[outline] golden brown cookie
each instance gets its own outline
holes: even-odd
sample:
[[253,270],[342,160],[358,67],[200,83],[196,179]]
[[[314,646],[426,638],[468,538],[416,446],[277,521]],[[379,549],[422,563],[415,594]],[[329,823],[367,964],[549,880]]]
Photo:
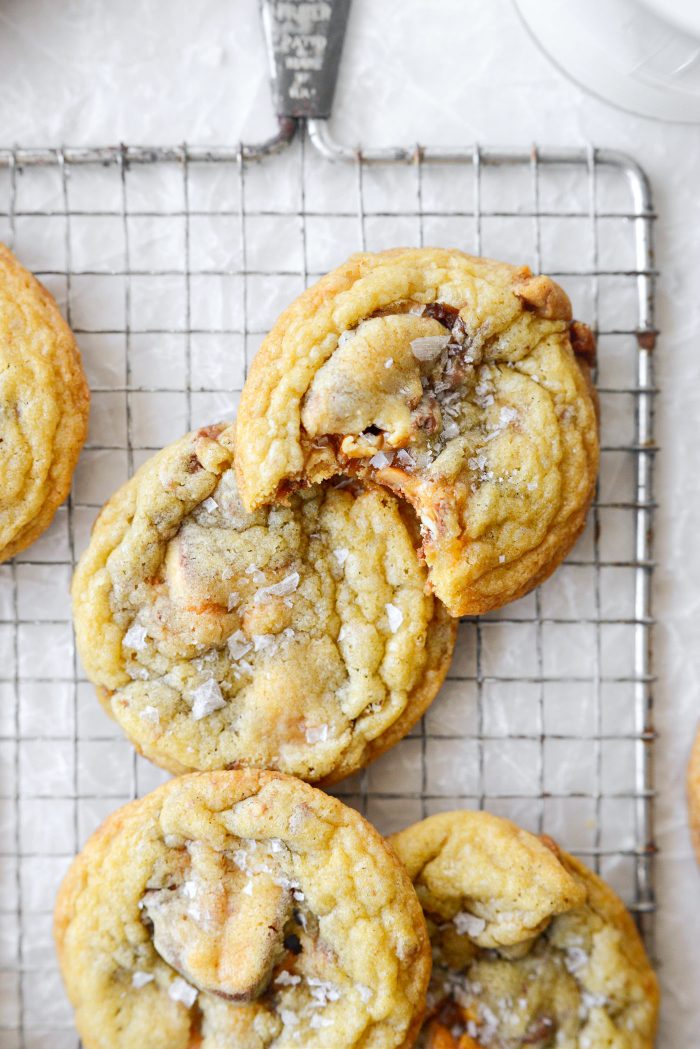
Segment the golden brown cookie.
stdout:
[[692,841],[699,864],[700,862],[700,729],[695,738],[691,752],[687,775],[687,789],[689,813],[689,823]]
[[239,451],[237,465],[242,502],[248,509],[258,508],[303,485],[341,473],[369,478],[408,499],[419,517],[432,588],[453,615],[484,613],[520,596],[547,577],[566,555],[583,528],[598,469],[597,416],[589,377],[594,345],[589,329],[571,320],[570,300],[554,282],[529,270],[440,249],[398,249],[377,254],[358,254],[302,294],[280,317],[255,359],[243,391],[238,418]]
[[430,949],[422,913],[410,880],[388,844],[356,811],[294,778],[254,769],[183,776],[115,812],[88,842],[65,877],[56,905],[55,934],[62,973],[85,1049],[337,1049],[390,1049],[411,1045],[423,1016],[430,969]]
[[232,428],[221,425],[192,433],[153,457],[111,498],[97,519],[90,544],[75,573],[73,595],[76,638],[83,664],[107,706],[137,747],[148,757],[174,772],[246,766],[276,768],[312,781],[333,781],[353,772],[404,736],[434,698],[447,670],[455,638],[454,624],[426,589],[426,573],[397,499],[387,491],[324,487],[304,491],[287,505],[246,514],[239,500],[233,467]]
[[49,526],[56,510],[69,493],[74,468],[86,436],[89,401],[89,392],[75,341],[53,298],[39,282],[21,266],[8,249],[0,244],[0,498],[0,561],[7,560],[31,544]]
[[428,1016],[417,1045],[430,1049],[522,1049],[652,1049],[658,1014],[658,985],[635,926],[623,903],[599,877],[548,839],[538,839],[510,822],[483,812],[465,811],[434,815],[389,839],[407,868],[425,912],[433,949],[433,972],[428,998]]

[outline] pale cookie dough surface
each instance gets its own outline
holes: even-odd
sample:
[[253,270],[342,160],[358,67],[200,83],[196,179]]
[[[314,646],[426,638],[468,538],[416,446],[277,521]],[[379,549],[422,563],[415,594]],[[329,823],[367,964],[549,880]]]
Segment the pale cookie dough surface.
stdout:
[[694,740],[689,763],[687,778],[687,787],[689,814],[689,824],[692,841],[699,864],[700,862],[700,729]]
[[111,712],[143,754],[172,771],[205,770],[246,765],[273,768],[313,781],[331,781],[352,773],[404,735],[433,699],[448,668],[455,637],[454,625],[436,600],[426,592],[426,571],[416,553],[410,525],[392,493],[329,487],[304,491],[287,505],[246,514],[238,496],[233,465],[232,429],[216,426],[189,435],[152,458],[103,508],[73,580],[73,600],[77,643],[85,669]]
[[302,294],[278,320],[255,359],[243,392],[237,423],[240,449],[237,466],[244,505],[255,509],[302,485],[339,473],[367,476],[407,498],[419,516],[431,586],[453,615],[482,613],[517,598],[545,578],[568,552],[583,528],[598,469],[597,417],[589,375],[595,345],[589,329],[572,321],[568,296],[551,279],[500,263],[441,249],[398,249],[377,254],[357,255]]
[[433,970],[428,997],[428,1015],[417,1046],[430,1049],[653,1049],[658,1009],[658,986],[634,923],[621,901],[599,877],[548,839],[538,839],[510,822],[487,813],[466,811],[435,815],[389,839],[409,871],[426,916],[433,950]]
[[32,543],[49,525],[57,508],[67,498],[75,465],[86,436],[89,401],[89,392],[74,339],[53,298],[19,263],[7,249],[0,243],[0,560],[7,560]]
[[73,864],[59,892],[55,918],[55,934],[62,973],[85,1049],[389,1049],[411,1045],[422,1018],[430,969],[430,949],[421,909],[408,877],[390,847],[358,813],[320,791],[288,776],[251,770],[182,776],[114,813],[90,839]]

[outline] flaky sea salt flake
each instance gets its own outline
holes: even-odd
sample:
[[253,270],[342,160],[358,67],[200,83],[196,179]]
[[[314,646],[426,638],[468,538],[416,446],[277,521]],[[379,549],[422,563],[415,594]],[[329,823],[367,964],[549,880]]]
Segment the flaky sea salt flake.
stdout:
[[328,724],[322,724],[318,726],[307,726],[305,734],[306,741],[311,744],[327,740],[328,736]]
[[309,976],[307,980],[310,990],[312,1001],[310,1004],[312,1008],[319,1008],[324,1007],[330,1002],[338,1001],[340,997],[340,992],[336,985],[329,981],[325,981],[318,978]]
[[281,970],[274,979],[274,984],[280,986],[295,986],[301,982],[301,976],[297,974],[293,974],[285,970]]
[[215,512],[218,508],[218,503],[211,497],[209,497],[202,502],[202,507],[207,513],[211,514]]
[[252,577],[254,583],[259,586],[265,582],[265,576],[263,572],[259,570],[257,566],[253,562],[246,570],[246,574]]
[[393,457],[382,451],[377,451],[369,460],[369,465],[376,469],[382,469],[390,465]]
[[135,971],[132,975],[132,986],[136,989],[140,989],[155,979],[154,974],[141,971]]
[[225,702],[218,682],[214,678],[210,678],[192,692],[193,705],[192,706],[192,717],[197,721],[202,719],[217,710],[225,706]]
[[242,630],[238,629],[230,636],[227,643],[228,650],[232,659],[239,660],[253,648],[253,644],[246,636]]
[[396,633],[402,624],[404,618],[403,613],[400,608],[391,603],[387,603],[385,606],[389,628],[392,633]]
[[125,634],[123,640],[123,645],[138,651],[143,650],[146,646],[147,631],[145,627],[135,622],[133,622]]
[[280,596],[285,597],[295,592],[298,587],[300,580],[300,576],[298,572],[294,571],[278,582],[262,588],[256,592],[254,599],[255,603],[261,603],[265,601],[270,597]]
[[180,977],[176,977],[169,986],[168,991],[168,995],[173,1001],[180,1002],[190,1009],[198,997],[198,992],[196,988],[192,986]]

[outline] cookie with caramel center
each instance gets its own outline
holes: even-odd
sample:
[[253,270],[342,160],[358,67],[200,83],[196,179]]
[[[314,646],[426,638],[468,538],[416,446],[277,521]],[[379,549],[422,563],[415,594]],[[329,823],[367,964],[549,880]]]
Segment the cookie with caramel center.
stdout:
[[272,768],[315,782],[330,782],[354,772],[405,735],[435,696],[450,663],[456,626],[427,589],[427,572],[417,553],[413,528],[397,499],[385,489],[326,485],[305,489],[285,504],[246,513],[237,492],[232,428],[219,425],[193,433],[154,456],[108,502],[96,522],[89,545],[76,570],[72,588],[76,639],[83,664],[106,706],[142,753],[173,772],[248,766]]
[[608,1046],[618,1049],[653,1049],[658,1013],[658,985],[635,926],[627,910],[609,886],[576,859],[559,849],[551,839],[536,837],[507,820],[483,812],[465,811],[434,815],[389,839],[409,871],[426,916],[433,950],[433,969],[428,997],[428,1015],[417,1044],[422,1049],[555,1049],[579,1049]]
[[406,872],[385,840],[354,810],[297,779],[254,769],[182,776],[114,813],[90,839],[71,867],[60,890],[55,913],[55,934],[62,974],[85,1049],[192,1049],[196,1046],[230,1046],[239,1049],[361,1049],[409,1049],[421,1022],[430,970],[430,948],[421,908]]
[[442,249],[398,249],[375,254],[358,254],[303,293],[280,317],[256,356],[243,391],[237,425],[239,438],[238,475],[243,504],[252,511],[304,486],[340,474],[371,480],[409,501],[418,516],[431,587],[453,615],[480,614],[518,598],[547,577],[563,559],[583,529],[596,480],[599,456],[596,405],[589,374],[595,348],[591,331],[573,320],[566,293],[552,280],[509,265]]

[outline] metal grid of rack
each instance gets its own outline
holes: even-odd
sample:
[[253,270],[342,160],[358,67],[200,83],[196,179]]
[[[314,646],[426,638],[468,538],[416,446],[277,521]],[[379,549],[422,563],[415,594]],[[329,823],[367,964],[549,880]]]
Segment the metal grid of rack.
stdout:
[[495,614],[463,622],[449,679],[419,728],[362,774],[340,784],[336,792],[388,832],[440,809],[480,805],[555,836],[612,881],[650,937],[653,907],[651,586],[653,505],[653,211],[645,174],[629,159],[608,151],[437,149],[351,151],[332,141],[325,121],[309,121],[308,134],[293,141],[294,123],[286,122],[272,144],[233,148],[0,150],[0,235],[55,293],[77,335],[93,392],[91,428],[70,498],[47,535],[0,571],[0,752],[3,756],[0,789],[0,1039],[5,1049],[75,1049],[77,1041],[53,959],[49,933],[54,890],[73,854],[108,811],[159,783],[165,776],[136,755],[102,713],[74,655],[67,591],[70,575],[100,505],[150,453],[191,427],[231,416],[252,355],[277,312],[315,277],[356,249],[433,242],[528,264],[559,279],[572,296],[575,314],[597,328],[603,452],[599,488],[587,531],[564,566],[539,590]]

